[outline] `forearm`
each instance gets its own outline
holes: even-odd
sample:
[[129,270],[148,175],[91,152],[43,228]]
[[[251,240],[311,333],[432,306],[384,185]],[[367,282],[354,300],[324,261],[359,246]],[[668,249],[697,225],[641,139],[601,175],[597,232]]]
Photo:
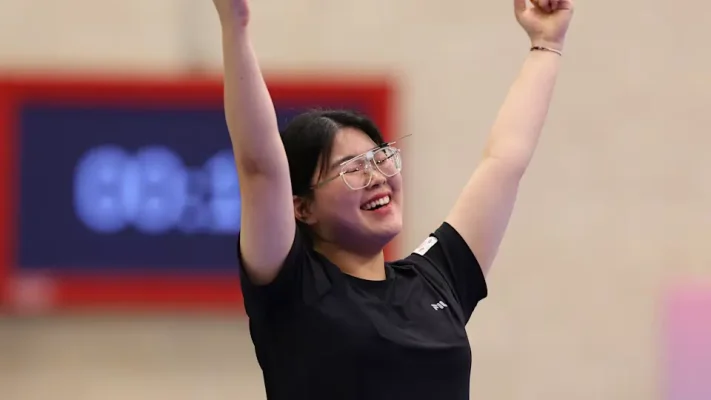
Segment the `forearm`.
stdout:
[[234,149],[236,161],[242,172],[260,172],[278,171],[284,168],[281,158],[285,163],[285,155],[278,155],[284,151],[279,136],[275,110],[269,93],[258,64],[257,58],[251,44],[247,27],[237,26],[229,21],[222,20],[223,61],[224,65],[224,103],[226,119]]
[[561,56],[552,52],[544,51],[532,51],[527,57],[519,74],[511,87],[493,125],[485,150],[485,157],[491,157],[504,161],[510,166],[523,172],[529,164],[542,130],[548,111],[561,62]]

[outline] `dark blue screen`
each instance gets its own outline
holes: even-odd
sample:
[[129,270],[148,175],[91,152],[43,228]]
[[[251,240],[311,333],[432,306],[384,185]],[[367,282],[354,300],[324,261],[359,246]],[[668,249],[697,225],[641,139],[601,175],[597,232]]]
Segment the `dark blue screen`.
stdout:
[[[240,214],[239,186],[231,153],[231,147],[222,109],[156,108],[63,107],[37,103],[22,107],[20,122],[18,264],[23,269],[52,269],[85,273],[108,271],[166,272],[170,269],[196,273],[235,272],[236,262],[235,246]],[[291,109],[277,113],[283,124],[300,110]]]

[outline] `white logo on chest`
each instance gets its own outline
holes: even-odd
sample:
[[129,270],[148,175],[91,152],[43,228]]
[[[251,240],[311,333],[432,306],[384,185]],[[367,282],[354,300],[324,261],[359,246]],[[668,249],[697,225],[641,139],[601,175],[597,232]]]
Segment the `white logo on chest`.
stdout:
[[441,310],[448,307],[448,305],[442,301],[437,302],[439,303],[431,304],[434,310]]

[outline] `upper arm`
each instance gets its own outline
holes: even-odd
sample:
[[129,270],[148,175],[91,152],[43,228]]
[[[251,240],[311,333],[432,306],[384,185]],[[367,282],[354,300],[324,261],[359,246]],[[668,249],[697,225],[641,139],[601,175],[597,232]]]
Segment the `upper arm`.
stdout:
[[495,258],[507,227],[511,216],[517,195],[520,180],[523,174],[522,170],[503,160],[493,157],[486,157],[477,168],[466,185],[446,220],[452,226],[459,232],[477,258],[482,270],[487,273]]
[[432,279],[438,282],[442,282],[442,277],[447,287],[454,293],[464,315],[465,320],[468,320],[479,301],[486,297],[488,293],[485,277],[476,257],[465,240],[454,227],[445,222],[420,245],[407,259],[412,260],[414,264],[425,270]]
[[276,278],[293,244],[296,230],[293,203],[288,164],[283,148],[273,152],[271,162],[272,168],[268,171],[261,171],[241,165],[237,157],[237,167],[240,181],[241,209],[240,250],[242,267],[252,282],[256,284],[268,284]]

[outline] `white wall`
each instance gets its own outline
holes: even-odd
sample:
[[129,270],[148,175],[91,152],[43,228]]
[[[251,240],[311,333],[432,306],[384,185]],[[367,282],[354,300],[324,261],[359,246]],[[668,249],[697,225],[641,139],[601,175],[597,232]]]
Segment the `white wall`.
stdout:
[[[543,141],[522,189],[516,213],[490,281],[491,295],[477,311],[470,325],[474,356],[472,394],[482,399],[654,399],[662,382],[660,360],[661,301],[664,288],[670,281],[711,279],[711,255],[707,250],[711,229],[711,182],[707,179],[711,90],[706,3],[696,0],[682,3],[627,0],[623,2],[580,2],[569,37],[564,68]],[[406,174],[408,189],[406,248],[412,248],[441,221],[474,166],[490,123],[527,50],[527,39],[514,22],[510,0],[496,2],[397,0],[254,0],[254,40],[264,66],[268,71],[317,70],[377,71],[393,75],[399,83],[399,122],[402,133],[413,133],[406,148]],[[12,68],[163,72],[181,72],[188,65],[220,70],[219,34],[210,0],[184,0],[71,0],[53,1],[5,0],[0,7],[0,66]],[[235,341],[248,342],[246,331],[234,328],[235,335],[216,335],[213,323],[185,322],[196,334],[180,342],[183,349],[206,339],[229,346]],[[216,370],[249,371],[249,392],[260,393],[259,373],[252,358],[228,359],[214,352]],[[121,361],[147,379],[168,366],[190,361],[166,356],[153,352],[155,364],[136,358]],[[163,388],[133,393],[131,399],[162,398]],[[117,373],[112,388],[144,384]],[[14,357],[41,360],[43,353],[27,352]],[[32,371],[20,365],[12,370],[16,377]],[[51,335],[44,335],[46,346],[59,345]],[[103,368],[85,361],[87,370]],[[144,329],[139,319],[131,329]],[[131,335],[116,340],[133,341]],[[254,398],[237,394],[232,398]]]

